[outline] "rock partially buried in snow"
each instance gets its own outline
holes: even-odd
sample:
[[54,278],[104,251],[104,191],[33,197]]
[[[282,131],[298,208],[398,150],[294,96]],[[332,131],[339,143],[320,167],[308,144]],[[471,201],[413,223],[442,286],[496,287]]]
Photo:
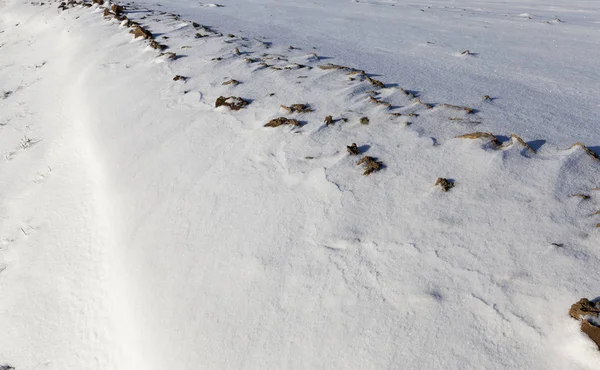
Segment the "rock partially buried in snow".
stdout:
[[595,342],[600,350],[600,304],[592,301],[586,298],[581,298],[579,301],[572,305],[569,311],[569,315],[575,319],[581,320],[581,329],[591,340]]
[[277,127],[282,125],[286,125],[301,126],[300,122],[294,119],[289,119],[285,117],[281,117],[273,119],[263,126],[266,127]]
[[134,36],[134,38],[138,38],[140,37],[146,39],[152,39],[153,37],[151,33],[145,29],[140,26],[134,26],[134,28],[129,32],[132,33]]
[[600,307],[598,307],[598,304],[591,301],[586,298],[581,298],[579,301],[572,305],[569,311],[569,315],[575,319],[580,320],[590,315],[598,317],[600,311]]
[[312,108],[307,104],[293,104],[290,106],[281,105],[279,106],[290,113],[303,113],[312,112]]
[[351,144],[353,145],[347,146],[347,152],[352,155],[358,155],[360,154],[360,150],[357,145],[356,143]]
[[434,186],[440,186],[442,191],[445,192],[446,192],[455,186],[454,183],[454,181],[444,178],[438,178],[435,183]]
[[239,110],[249,104],[249,102],[239,97],[233,97],[235,96],[227,97],[221,96],[216,100],[215,107],[226,106],[230,108],[232,110]]
[[581,330],[593,341],[594,341],[600,351],[600,327],[596,325],[590,321],[586,320],[582,320],[581,325]]
[[118,16],[122,15],[124,13],[124,9],[123,6],[117,5],[118,4],[114,4],[111,6],[111,10]]

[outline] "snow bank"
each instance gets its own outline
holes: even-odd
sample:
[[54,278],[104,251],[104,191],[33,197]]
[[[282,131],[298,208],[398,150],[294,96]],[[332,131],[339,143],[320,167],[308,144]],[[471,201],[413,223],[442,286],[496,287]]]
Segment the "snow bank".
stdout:
[[[0,179],[0,248],[0,359],[18,368],[78,369],[299,368],[415,368],[474,369],[488,368],[593,369],[600,357],[566,313],[571,303],[598,290],[598,257],[599,162],[584,145],[538,145],[482,121],[495,102],[480,98],[467,103],[436,101],[351,65],[323,58],[316,51],[237,34],[228,34],[163,11],[129,5],[125,15],[151,32],[155,40],[169,47],[165,52],[151,48],[149,40],[133,39],[129,29],[95,5],[57,10],[57,4],[1,3],[0,82],[9,95],[0,101],[1,144],[4,154]],[[357,162],[364,155],[376,157],[384,167],[366,177]],[[219,97],[240,97],[250,104],[237,111],[214,105]],[[298,126],[263,127],[271,119],[283,116],[300,121]],[[446,193],[434,186],[437,178],[448,178],[456,185]],[[308,104],[311,112],[289,113],[291,104]],[[345,148],[356,142],[362,155],[352,157]],[[20,146],[22,138],[32,138],[31,145]]]

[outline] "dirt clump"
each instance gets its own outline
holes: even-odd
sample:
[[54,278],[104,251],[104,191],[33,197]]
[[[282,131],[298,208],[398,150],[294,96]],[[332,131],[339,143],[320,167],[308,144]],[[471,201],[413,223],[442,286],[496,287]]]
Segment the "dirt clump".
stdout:
[[361,153],[359,148],[358,147],[356,143],[352,143],[352,145],[348,146],[347,147],[347,152],[352,155],[358,155]]
[[434,186],[440,186],[442,191],[445,192],[446,192],[455,186],[454,183],[454,181],[444,178],[438,178],[435,183]]
[[159,50],[163,50],[167,49],[167,46],[163,44],[161,44],[154,40],[152,40],[149,45],[153,48]]
[[282,108],[286,110],[290,113],[305,113],[312,112],[312,108],[307,104],[293,104],[290,106],[281,105],[281,109]]

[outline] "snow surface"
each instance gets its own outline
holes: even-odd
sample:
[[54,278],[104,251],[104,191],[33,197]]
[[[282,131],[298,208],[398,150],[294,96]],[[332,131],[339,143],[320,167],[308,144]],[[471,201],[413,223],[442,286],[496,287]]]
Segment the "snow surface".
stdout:
[[[178,57],[171,60],[132,35],[119,21],[104,19],[98,5],[59,10],[56,5],[0,0],[0,305],[0,361],[20,369],[598,369],[600,354],[566,312],[581,297],[595,298],[599,290],[600,164],[577,141],[597,150],[600,134],[597,128],[600,4],[594,1],[467,1],[395,2],[223,0],[218,5],[184,1],[130,3],[126,16],[143,24]],[[367,177],[345,149],[352,142],[386,166]],[[218,96],[240,96],[251,103],[239,111],[213,107]],[[455,137],[477,131],[492,132],[503,145]],[[298,119],[303,126],[262,127],[279,116]],[[369,75],[320,68],[328,62],[365,70]],[[439,176],[455,180],[455,187],[446,193],[433,185]],[[279,105],[310,104],[312,113],[289,113]],[[327,127],[322,121],[328,114],[338,121]],[[533,150],[509,136],[517,133]],[[369,116],[369,126],[358,123],[362,116]],[[473,107],[472,114],[454,106]],[[242,83],[222,85],[232,78]]]

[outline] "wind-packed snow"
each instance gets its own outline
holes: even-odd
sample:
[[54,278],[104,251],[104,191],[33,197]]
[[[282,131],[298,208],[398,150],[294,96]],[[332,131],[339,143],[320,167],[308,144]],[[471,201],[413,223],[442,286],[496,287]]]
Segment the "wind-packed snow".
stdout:
[[[174,58],[150,47],[148,40],[134,39],[124,22],[102,17],[106,5],[57,9],[58,4],[0,0],[0,267],[0,364],[25,369],[599,369],[600,353],[566,312],[574,301],[600,296],[600,177],[598,113],[600,102],[600,3],[593,1],[449,1],[410,2],[222,0],[218,3],[181,1],[125,3],[127,17],[146,27]],[[238,110],[214,106],[218,97],[240,97],[250,104]],[[367,176],[358,161],[365,155],[375,157],[383,167]],[[263,126],[279,116],[297,120],[299,125]],[[433,184],[445,177],[455,185],[445,193]],[[289,113],[292,104],[307,104],[311,112]],[[362,153],[353,157],[345,148],[355,142]],[[456,137],[477,132],[492,133],[478,139]]]

